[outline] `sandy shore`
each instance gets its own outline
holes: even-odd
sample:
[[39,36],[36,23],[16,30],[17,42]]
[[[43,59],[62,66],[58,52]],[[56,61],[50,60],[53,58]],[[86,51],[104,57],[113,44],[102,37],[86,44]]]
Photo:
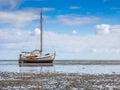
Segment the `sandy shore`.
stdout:
[[22,73],[4,72],[0,72],[0,90],[32,90],[79,90],[77,89],[82,90],[120,90],[120,74],[114,74],[116,73],[110,74],[100,74],[96,75],[90,74],[81,74],[83,75],[76,73],[66,73],[48,72],[46,73],[42,72],[37,74],[33,73]]

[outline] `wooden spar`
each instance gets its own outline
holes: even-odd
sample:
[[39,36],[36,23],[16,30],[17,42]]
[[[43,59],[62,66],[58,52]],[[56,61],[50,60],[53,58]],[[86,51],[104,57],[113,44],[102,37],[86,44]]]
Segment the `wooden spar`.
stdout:
[[41,8],[40,21],[40,54],[42,54],[42,8]]

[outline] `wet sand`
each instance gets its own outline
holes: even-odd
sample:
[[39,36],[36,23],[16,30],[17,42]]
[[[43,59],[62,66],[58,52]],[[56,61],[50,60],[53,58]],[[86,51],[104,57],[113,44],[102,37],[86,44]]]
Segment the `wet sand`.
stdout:
[[24,73],[6,72],[0,72],[0,90],[6,90],[10,89],[11,90],[79,90],[77,89],[82,90],[120,90],[120,74],[116,74],[114,71],[113,74],[86,74],[70,73],[46,72],[42,72],[35,74],[37,73]]

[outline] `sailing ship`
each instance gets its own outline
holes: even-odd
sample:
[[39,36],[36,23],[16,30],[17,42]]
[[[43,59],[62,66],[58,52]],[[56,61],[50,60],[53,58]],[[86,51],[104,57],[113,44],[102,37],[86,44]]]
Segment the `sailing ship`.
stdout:
[[51,53],[43,54],[43,46],[42,48],[43,44],[42,36],[43,38],[42,33],[43,35],[42,30],[42,10],[41,8],[40,21],[40,50],[34,50],[30,52],[21,52],[21,54],[19,56],[19,63],[53,63],[53,62],[55,58],[56,52],[49,54]]

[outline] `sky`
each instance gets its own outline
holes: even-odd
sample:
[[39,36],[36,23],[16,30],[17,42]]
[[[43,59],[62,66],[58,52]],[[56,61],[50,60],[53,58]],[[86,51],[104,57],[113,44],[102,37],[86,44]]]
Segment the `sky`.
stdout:
[[69,60],[120,60],[120,5],[120,0],[56,0],[4,0],[0,0],[0,60],[5,60],[12,59],[17,60],[21,51],[31,51],[35,49],[39,49],[40,47],[39,39],[40,21],[40,13],[41,7],[43,10],[43,51],[46,52],[56,52],[56,60],[62,60],[60,59]]

